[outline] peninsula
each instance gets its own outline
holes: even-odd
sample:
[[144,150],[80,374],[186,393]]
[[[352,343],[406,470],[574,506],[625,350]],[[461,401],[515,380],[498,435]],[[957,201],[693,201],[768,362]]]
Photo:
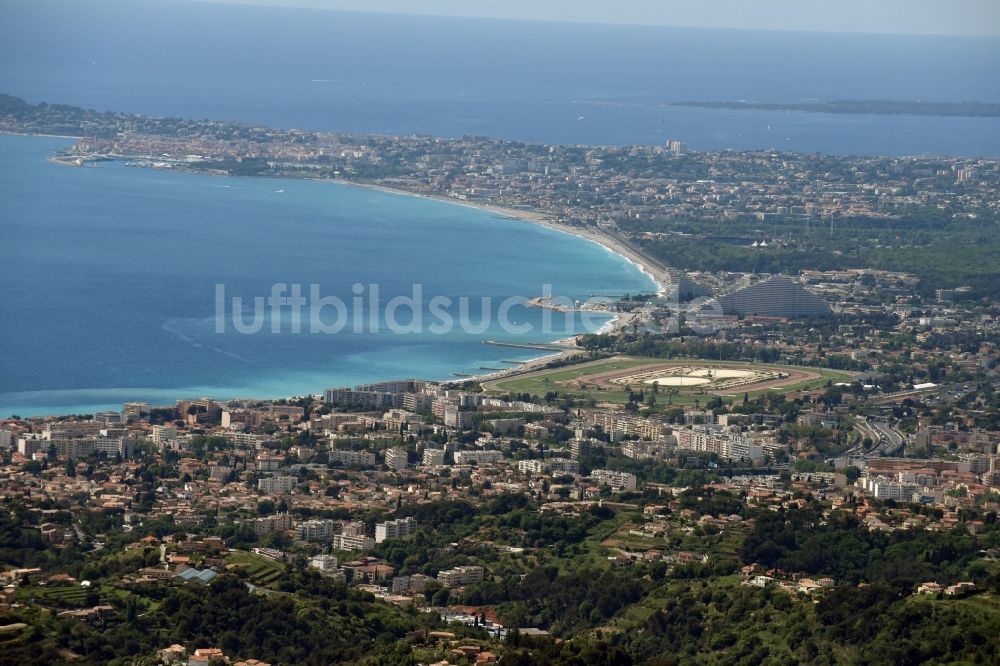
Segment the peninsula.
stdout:
[[367,185],[485,207],[582,235],[608,246],[657,275],[668,267],[699,272],[792,273],[806,269],[876,269],[914,273],[918,278],[917,291],[926,296],[941,288],[968,287],[971,296],[990,296],[1000,290],[1000,160],[995,158],[922,156],[918,157],[836,156],[771,150],[698,152],[675,139],[663,145],[602,147],[532,144],[475,136],[453,138],[312,132],[208,120],[199,121],[91,111],[66,105],[31,104],[12,96],[0,96],[0,132],[67,135],[80,139],[56,159],[76,166],[115,158],[134,166],[185,170],[224,175],[326,179]]
[[[675,141],[663,146],[605,147],[534,145],[476,137],[346,135],[94,112],[1,98],[0,131],[76,136],[47,173],[93,176],[68,169],[114,159],[137,166],[223,175],[304,178],[384,189],[484,208],[585,236],[648,266],[675,295],[631,294],[608,304],[621,319],[617,330],[579,337],[562,356],[482,377],[439,382],[397,377],[353,386],[316,384],[297,397],[133,396],[93,414],[0,418],[0,662],[144,664],[349,664],[932,663],[991,663],[1000,651],[1000,313],[997,258],[1000,161],[975,158],[848,158],[769,151],[698,153]],[[558,353],[570,346],[486,340],[488,344]],[[537,307],[569,307],[542,297]]]
[[1000,104],[977,102],[940,102],[885,100],[835,100],[830,101],[788,102],[724,101],[689,101],[671,102],[667,106],[736,110],[796,111],[800,112],[878,115],[948,116],[961,117],[1000,117]]

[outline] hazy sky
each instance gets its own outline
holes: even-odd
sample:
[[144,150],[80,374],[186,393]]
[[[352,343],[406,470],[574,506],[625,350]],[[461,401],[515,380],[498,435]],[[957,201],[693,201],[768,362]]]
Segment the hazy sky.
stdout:
[[203,1],[401,13],[478,17],[680,26],[843,32],[972,35],[1000,36],[1000,0],[582,0],[196,0]]

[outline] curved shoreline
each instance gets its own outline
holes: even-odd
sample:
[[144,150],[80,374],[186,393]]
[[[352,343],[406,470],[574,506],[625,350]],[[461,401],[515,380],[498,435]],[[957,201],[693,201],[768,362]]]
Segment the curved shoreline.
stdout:
[[[572,226],[555,221],[552,215],[538,211],[514,208],[485,203],[467,201],[454,197],[426,194],[381,185],[338,179],[317,178],[317,180],[354,187],[369,189],[389,194],[417,197],[489,212],[503,217],[535,224],[592,242],[606,251],[623,259],[649,278],[653,283],[658,293],[663,293],[665,288],[663,283],[647,265],[648,259],[600,231]],[[444,383],[481,382],[502,378],[536,370],[556,360],[570,357],[585,353],[575,345],[577,335],[553,342],[564,349],[554,352],[544,352],[539,356],[527,359],[514,366],[493,372],[471,375],[467,377],[448,377],[449,369],[444,367],[427,379]],[[623,328],[631,319],[619,313],[607,313],[611,317],[598,328],[597,333],[607,333]],[[303,390],[298,395],[314,394],[317,388]],[[201,172],[191,171],[203,175],[219,175]],[[21,411],[36,412],[29,408]],[[177,395],[183,395],[187,393],[182,390]],[[55,138],[73,138],[69,137],[50,137]],[[61,410],[52,413],[57,415]]]
[[[345,180],[334,180],[322,179],[327,182],[397,195],[413,197],[490,212],[508,218],[535,224],[558,232],[577,237],[595,244],[611,254],[619,256],[649,278],[654,283],[658,297],[667,293],[667,288],[663,281],[646,265],[650,260],[615,239],[597,231],[566,225],[553,220],[550,215],[539,211],[527,210],[465,200],[447,196],[421,193],[383,185]],[[471,381],[483,383],[538,370],[553,361],[584,353],[575,343],[580,335],[573,335],[564,339],[556,340],[554,344],[566,346],[564,350],[530,359],[504,370],[483,374],[438,381],[442,383],[459,383]],[[626,327],[632,319],[619,313],[612,313],[612,318],[597,330],[597,334],[613,333]]]
[[488,203],[472,201],[441,195],[413,192],[405,189],[376,184],[346,180],[328,180],[328,182],[393,194],[426,199],[485,211],[545,227],[564,234],[573,235],[596,244],[613,254],[621,257],[634,266],[655,284],[658,295],[666,293],[666,286],[648,265],[650,259],[607,235],[594,230],[567,225],[553,220],[551,215],[540,211],[514,208]]

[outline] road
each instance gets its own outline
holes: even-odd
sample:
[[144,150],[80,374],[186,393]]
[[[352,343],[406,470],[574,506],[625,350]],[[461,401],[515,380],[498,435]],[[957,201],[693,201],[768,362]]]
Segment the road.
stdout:
[[883,421],[874,419],[867,421],[859,419],[855,422],[855,428],[862,436],[871,439],[875,444],[871,450],[865,453],[860,445],[849,450],[846,454],[863,454],[875,457],[891,456],[898,452],[905,444],[906,438],[900,431]]

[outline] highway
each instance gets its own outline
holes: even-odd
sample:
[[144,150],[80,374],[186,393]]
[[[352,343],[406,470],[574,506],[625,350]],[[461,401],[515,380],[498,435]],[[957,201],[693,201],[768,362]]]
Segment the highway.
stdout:
[[851,455],[863,454],[874,457],[893,456],[905,445],[906,438],[900,431],[881,420],[874,419],[866,420],[858,419],[855,423],[855,428],[862,436],[871,439],[874,443],[873,449],[865,453],[860,445],[849,450],[846,454]]

